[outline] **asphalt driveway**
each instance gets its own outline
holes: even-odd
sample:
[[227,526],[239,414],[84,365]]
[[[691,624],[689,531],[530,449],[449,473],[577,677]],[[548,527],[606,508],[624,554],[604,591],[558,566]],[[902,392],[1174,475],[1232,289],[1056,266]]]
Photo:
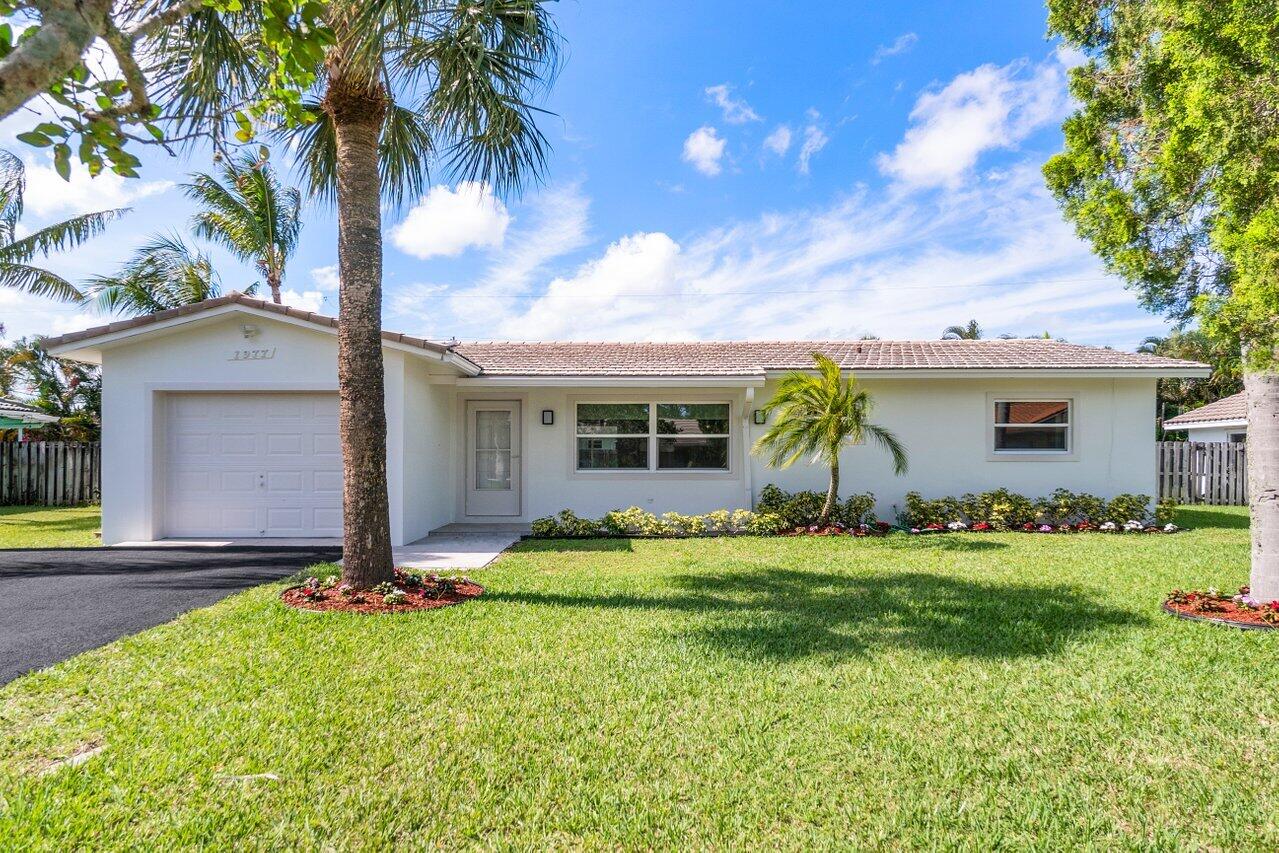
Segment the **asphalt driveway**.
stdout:
[[339,559],[341,548],[251,548],[167,547],[139,549],[0,550],[0,684],[87,650],[168,621],[186,611],[206,606],[243,589],[282,578],[314,563]]

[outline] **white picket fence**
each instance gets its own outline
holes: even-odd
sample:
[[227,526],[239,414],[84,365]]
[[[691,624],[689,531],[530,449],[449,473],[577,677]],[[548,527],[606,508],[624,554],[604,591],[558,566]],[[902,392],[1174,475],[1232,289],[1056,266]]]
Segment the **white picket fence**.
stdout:
[[99,442],[84,442],[29,441],[0,443],[0,505],[39,505],[48,506],[96,503],[100,501],[101,461],[101,447]]
[[1170,499],[1187,504],[1244,505],[1248,503],[1246,443],[1163,441],[1158,443],[1158,486],[1160,499]]

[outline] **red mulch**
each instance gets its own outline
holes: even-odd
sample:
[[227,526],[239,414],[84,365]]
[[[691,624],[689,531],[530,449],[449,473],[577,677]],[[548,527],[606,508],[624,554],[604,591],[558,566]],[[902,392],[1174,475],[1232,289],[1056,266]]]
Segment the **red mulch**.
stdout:
[[354,596],[342,596],[336,587],[319,590],[317,599],[304,596],[303,587],[295,587],[285,590],[280,597],[285,604],[298,609],[322,612],[336,611],[369,614],[402,613],[434,609],[459,604],[479,596],[484,592],[483,587],[471,581],[456,581],[451,590],[438,593],[438,598],[431,582],[426,580],[424,587],[405,589],[407,600],[401,604],[385,604],[381,594],[366,591]]
[[1192,594],[1187,597],[1191,600],[1184,602],[1166,601],[1163,606],[1167,612],[1190,619],[1218,622],[1239,627],[1272,629],[1279,628],[1279,623],[1269,622],[1264,619],[1265,611],[1258,609],[1250,609],[1241,607],[1229,598],[1210,598],[1204,595]]

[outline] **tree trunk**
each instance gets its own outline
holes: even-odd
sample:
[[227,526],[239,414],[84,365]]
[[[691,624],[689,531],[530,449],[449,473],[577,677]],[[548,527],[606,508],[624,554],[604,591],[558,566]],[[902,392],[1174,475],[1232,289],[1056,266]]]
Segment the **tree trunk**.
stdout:
[[830,477],[827,496],[818,521],[819,525],[823,526],[827,524],[838,499],[839,481],[839,463],[837,455],[830,465]]
[[393,578],[386,466],[386,426],[381,329],[382,256],[380,210],[379,133],[386,107],[384,95],[376,85],[353,85],[331,74],[323,106],[332,118],[336,142],[339,289],[338,366],[340,401],[339,426],[344,472],[343,495],[344,529],[342,580],[357,588],[367,588]]
[[[271,292],[273,302],[276,304],[282,304],[281,293],[281,282],[280,275],[276,272],[269,272],[266,277],[267,283]],[[378,266],[379,270],[378,275],[378,286],[380,291],[380,256],[378,262]],[[380,311],[380,294],[378,299]]]
[[1251,595],[1262,602],[1279,601],[1279,372],[1272,368],[1266,371],[1246,370],[1244,379],[1247,410],[1247,470],[1249,490],[1251,529]]

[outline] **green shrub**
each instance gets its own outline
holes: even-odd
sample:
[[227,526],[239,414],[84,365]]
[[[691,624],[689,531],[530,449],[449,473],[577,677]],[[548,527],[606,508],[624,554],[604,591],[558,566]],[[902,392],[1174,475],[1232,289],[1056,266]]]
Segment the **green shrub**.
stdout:
[[946,525],[954,521],[963,521],[971,516],[964,500],[972,496],[962,498],[945,497],[931,500],[924,499],[918,492],[911,492],[906,495],[904,512],[901,521],[910,527],[923,527],[930,524]]
[[1036,501],[1037,520],[1057,524],[1070,523],[1085,520],[1098,520],[1103,518],[1106,504],[1103,499],[1087,493],[1074,493],[1062,487],[1053,492],[1051,496]]
[[845,500],[840,510],[841,521],[851,527],[873,520],[873,512],[875,504],[875,496],[870,492],[861,494],[854,494]]
[[1131,520],[1140,521],[1146,520],[1150,517],[1148,509],[1151,499],[1148,495],[1128,494],[1120,494],[1111,499],[1106,505],[1105,514],[1105,519],[1120,525]]
[[781,515],[783,506],[790,500],[791,495],[772,483],[766,485],[761,489],[759,497],[756,503],[756,511],[760,513],[769,513]]
[[981,493],[977,498],[975,508],[979,517],[974,521],[984,521],[996,528],[1008,530],[1018,528],[1027,523],[1035,520],[1036,511],[1034,503],[1027,497],[1003,488]]
[[1175,500],[1169,499],[1164,499],[1157,503],[1155,511],[1155,521],[1160,527],[1174,522],[1178,504]]
[[531,535],[536,538],[555,538],[561,535],[559,530],[559,526],[554,517],[548,516],[534,520],[531,524]]
[[745,528],[748,533],[755,535],[775,535],[784,531],[791,527],[779,514],[770,512],[755,513]]

